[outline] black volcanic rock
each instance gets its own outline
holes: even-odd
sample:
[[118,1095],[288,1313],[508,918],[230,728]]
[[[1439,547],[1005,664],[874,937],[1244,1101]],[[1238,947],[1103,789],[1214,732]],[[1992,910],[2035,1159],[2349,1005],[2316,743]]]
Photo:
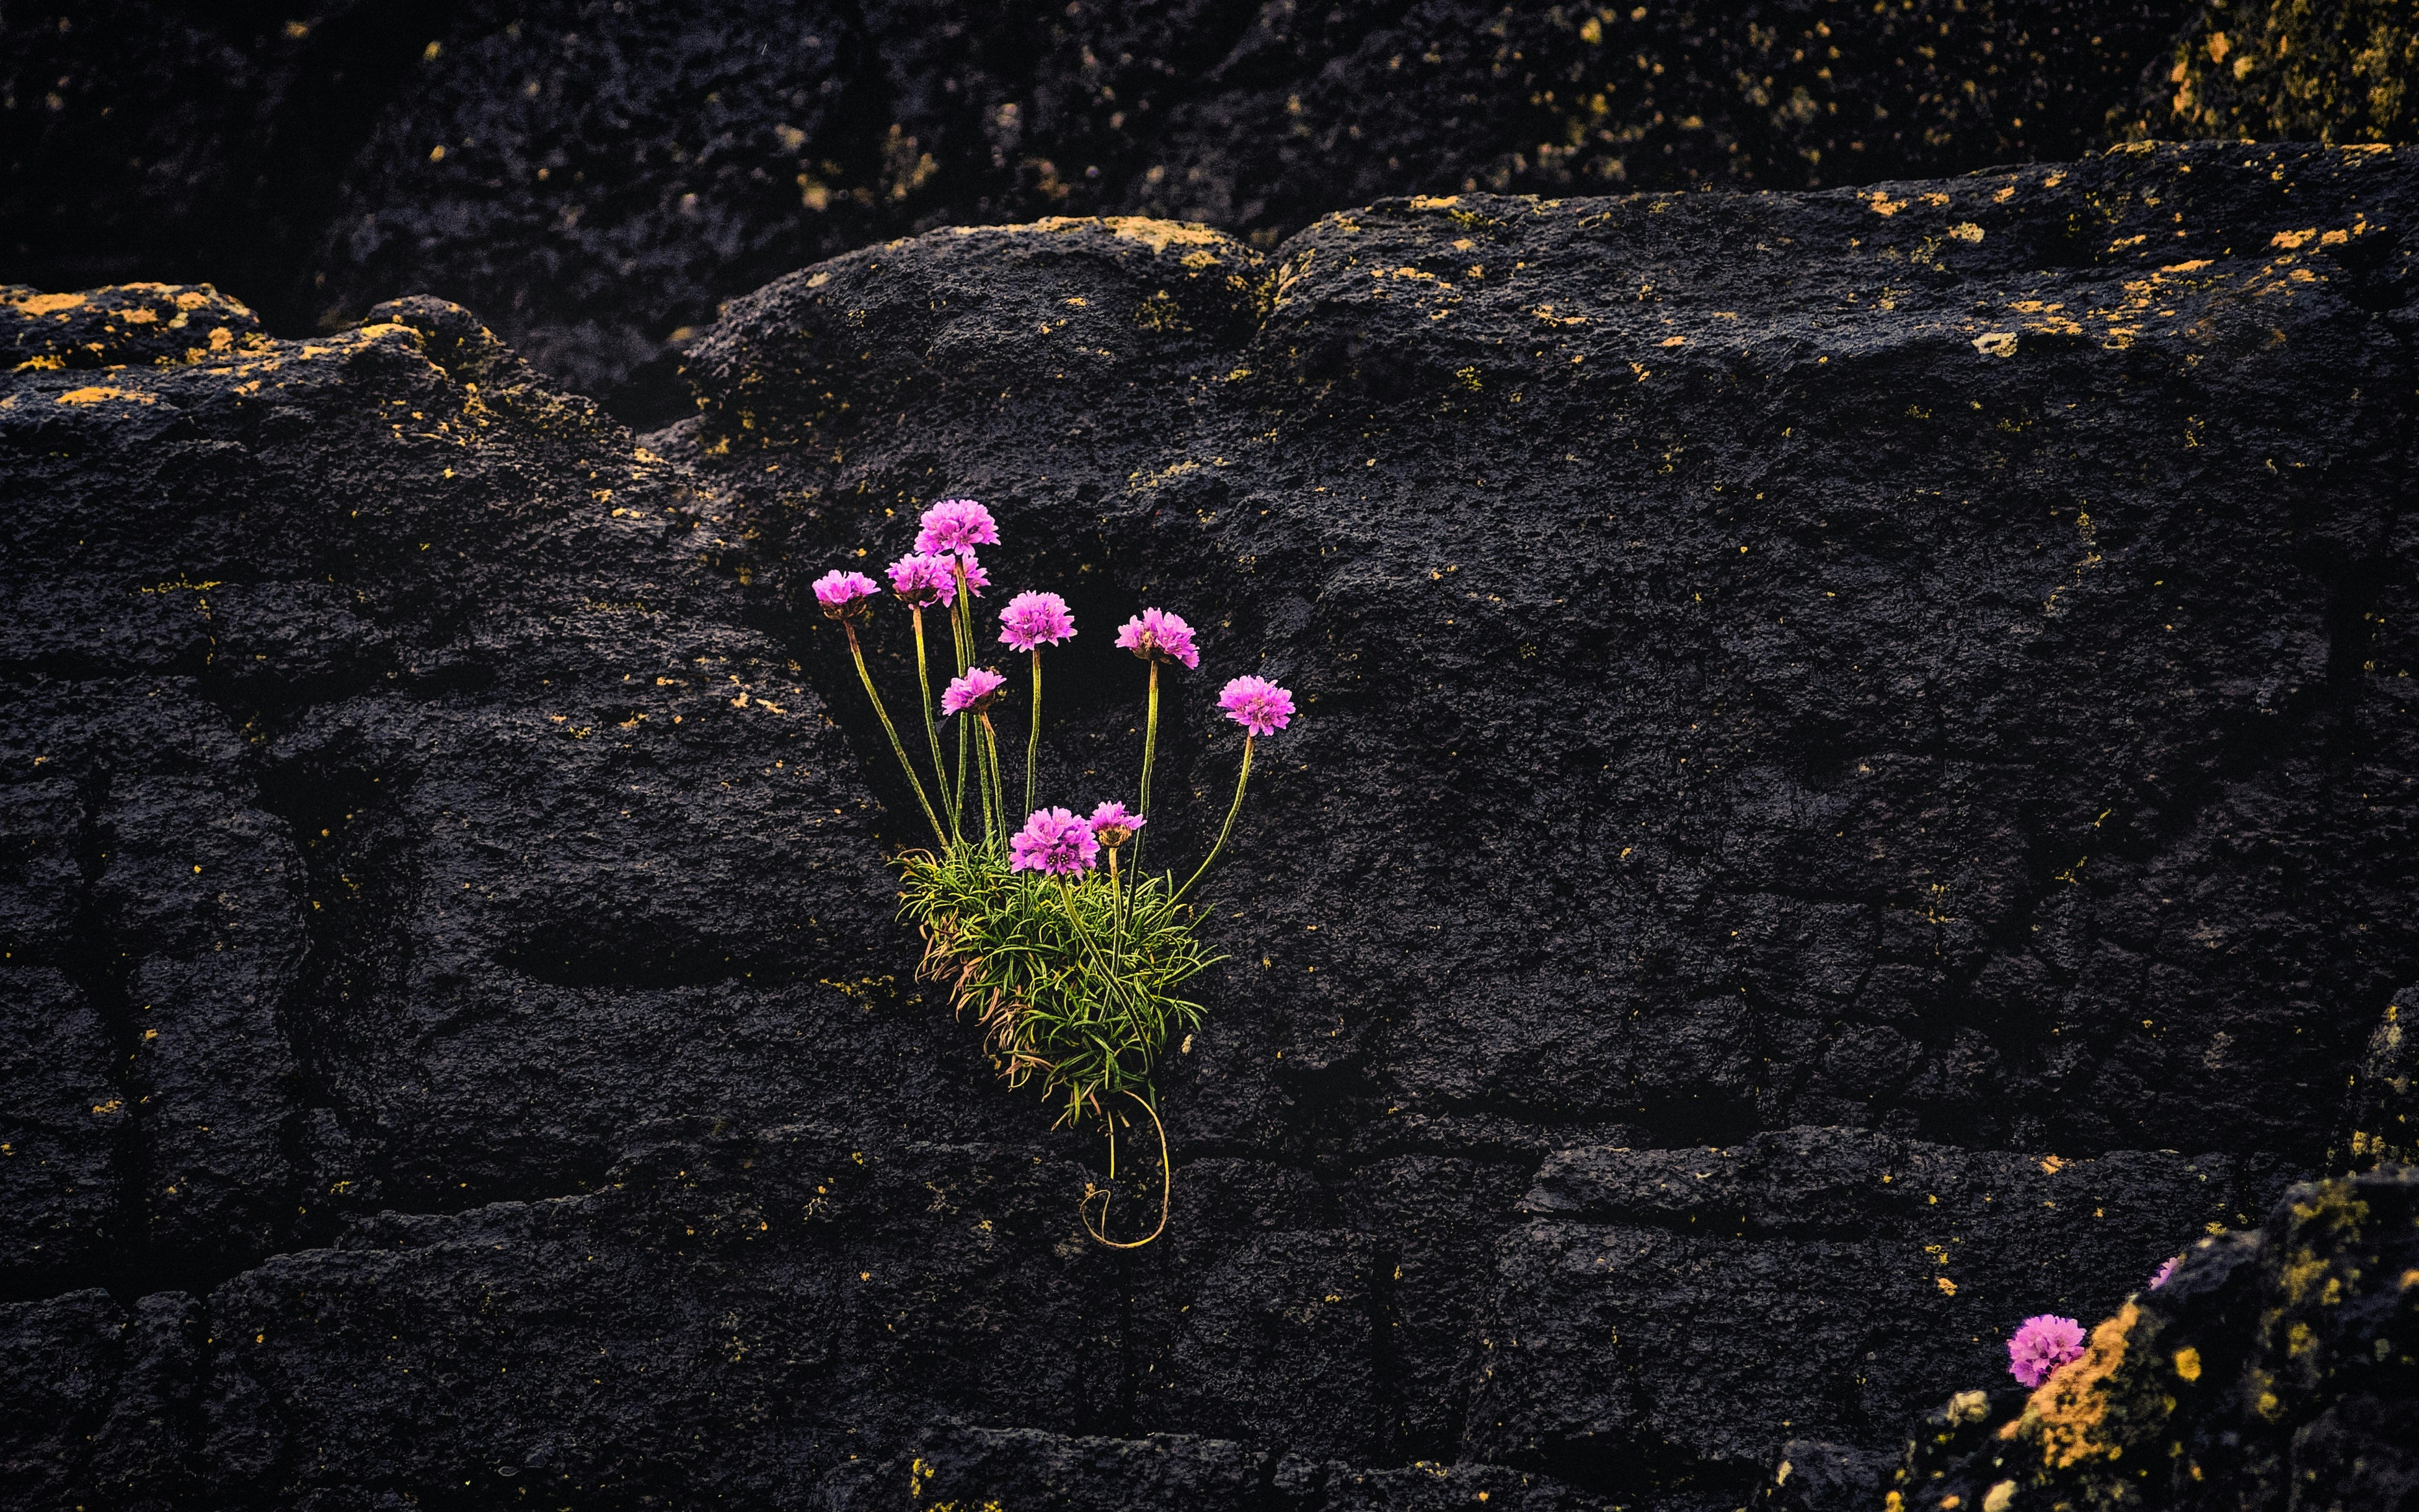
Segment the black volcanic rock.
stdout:
[[2419,136],[2419,101],[2409,86],[2419,63],[2419,18],[2389,0],[2319,0],[2316,3],[2279,3],[2275,0],[2207,0],[2145,73],[2138,101],[2131,116],[2111,113],[2122,135],[2147,139],[2310,139],[2334,145],[2409,143]]
[[1893,1481],[1901,1505],[2013,1508],[2095,1505],[2163,1509],[2325,1507],[2398,1509],[2419,1503],[2419,1359],[2411,1343],[2419,1319],[2419,1171],[2389,1164],[2363,1175],[2293,1188],[2256,1231],[2202,1241],[2164,1286],[2136,1296],[2092,1332],[2089,1351],[2031,1395],[1966,1393],[1919,1427]]
[[[1202,227],[1131,219],[938,232],[806,269],[737,303],[696,353],[700,417],[641,440],[548,383],[462,308],[407,299],[321,340],[243,339],[231,305],[199,289],[0,299],[0,340],[39,358],[1,379],[3,976],[0,1468],[31,1505],[1102,1505],[1727,1509],[1768,1484],[1785,1443],[1811,1468],[1771,1489],[1824,1505],[2038,1306],[2100,1317],[2211,1224],[2239,1227],[2342,1140],[2345,1082],[2414,956],[2414,770],[2408,168],[2387,155],[2209,146],[1848,193],[1385,202],[1261,251]],[[897,778],[807,582],[902,550],[921,504],[962,492],[1000,513],[995,579],[1066,593],[1083,631],[1055,660],[1045,792],[1089,803],[1131,781],[1138,671],[1108,632],[1147,601],[1201,627],[1203,668],[1173,681],[1153,856],[1194,855],[1223,810],[1237,744],[1208,706],[1221,678],[1257,670],[1297,689],[1302,717],[1266,745],[1233,858],[1206,888],[1210,1021],[1163,1078],[1177,1167],[1169,1237],[1126,1256],[1085,1240],[1075,1206],[1105,1153],[995,1081],[971,1029],[917,984],[882,847],[907,840]],[[160,339],[190,291],[230,340]],[[869,638],[877,676],[902,679],[901,628],[885,613]]]
[[212,280],[256,304],[287,335],[346,324],[392,296],[433,292],[475,307],[546,373],[648,424],[687,412],[679,355],[725,301],[805,263],[940,224],[1024,221],[1058,213],[1138,213],[1206,221],[1267,246],[1326,210],[1394,193],[1844,184],[2076,155],[2091,147],[2189,11],[2184,0],[1922,0],[1876,8],[1772,0],[1719,8],[1432,1],[1408,7],[1098,0],[991,6],[581,0],[399,7],[331,0],[289,11],[227,4],[184,8],[113,0],[107,5],[13,9],[0,25],[0,277],[54,287],[133,278]]

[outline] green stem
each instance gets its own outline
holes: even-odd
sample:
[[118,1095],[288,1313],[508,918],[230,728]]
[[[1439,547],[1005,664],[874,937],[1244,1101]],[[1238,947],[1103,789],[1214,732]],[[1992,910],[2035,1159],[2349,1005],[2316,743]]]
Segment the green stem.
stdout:
[[938,842],[946,848],[948,839],[920,780],[914,772],[901,741],[871,677],[854,624],[842,621],[856,669],[871,702],[922,809],[932,826]]
[[1247,733],[1240,764],[1235,796],[1217,841],[1197,870],[1177,892],[1171,900],[1171,903],[1180,901],[1194,884],[1209,871],[1231,835],[1241,806],[1253,757],[1253,737]]
[[998,759],[995,731],[987,714],[978,715],[983,737],[982,767],[984,779],[985,825],[984,832],[986,843],[1004,853],[1007,841],[1001,773]]
[[1036,774],[1040,729],[1040,713],[1042,688],[1040,654],[1038,645],[1031,651],[1033,696],[1029,716],[1030,726],[1025,771],[1025,812],[1029,816],[1036,805]]
[[[963,677],[971,664],[971,606],[969,589],[962,557],[952,556],[956,591],[950,607],[956,675]],[[962,720],[958,729],[958,754],[956,769],[956,783],[962,801],[966,779],[970,736],[966,722]]]
[[953,835],[962,835],[960,818],[963,795],[951,789],[934,718],[921,606],[911,608],[916,639],[923,715],[936,771],[936,781],[942,786],[944,802],[950,817],[950,830]]
[[[1143,755],[1137,810],[1138,816],[1148,820],[1150,810],[1150,786],[1154,762],[1159,706],[1159,662],[1154,658],[1149,661],[1145,748]],[[1137,883],[1143,874],[1141,860],[1145,837],[1139,830],[1133,840],[1134,851],[1133,875]]]

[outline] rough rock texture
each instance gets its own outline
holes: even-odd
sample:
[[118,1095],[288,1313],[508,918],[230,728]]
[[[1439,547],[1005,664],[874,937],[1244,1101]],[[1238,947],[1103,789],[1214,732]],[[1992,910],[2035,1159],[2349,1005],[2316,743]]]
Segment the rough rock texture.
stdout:
[[[459,308],[407,300],[314,343],[263,338],[201,290],[0,298],[0,336],[28,356],[0,392],[4,1012],[0,1057],[0,1476],[31,1506],[1120,1505],[1736,1507],[1789,1445],[1798,1491],[1851,1486],[2029,1309],[2097,1318],[2207,1225],[2240,1225],[2341,1143],[2345,1081],[2414,957],[2418,548],[2407,510],[2411,171],[2394,156],[2207,147],[1818,195],[1388,202],[1260,252],[1202,228],[1137,220],[943,233],[825,263],[741,301],[700,351],[701,418],[641,441],[542,380]],[[1055,669],[1049,789],[1087,803],[1129,780],[1137,674],[1105,632],[1148,599],[1202,626],[1203,671],[1174,684],[1157,855],[1190,854],[1222,809],[1236,746],[1206,708],[1217,679],[1259,669],[1301,692],[1210,902],[1211,1022],[1166,1078],[1178,1172],[1170,1238],[1124,1257],[1082,1239],[1075,1203],[1103,1153],[994,1081],[966,1027],[916,984],[882,865],[898,782],[804,583],[829,563],[900,550],[917,504],[961,491],[992,501],[1009,534],[995,575],[1068,594],[1085,628]],[[897,625],[874,633],[877,674],[899,677]]]
[[2201,1241],[2165,1285],[2134,1297],[2092,1333],[2088,1352],[2030,1395],[1965,1393],[1931,1419],[1912,1441],[1891,1496],[1893,1508],[1990,1507],[2011,1512],[2057,1506],[2122,1506],[2150,1508],[2334,1507],[2396,1512],[2419,1503],[2419,1171],[2387,1165],[2363,1176],[2294,1188],[2259,1230]]
[[2340,145],[2410,143],[2419,131],[2419,17],[2393,0],[2210,0],[2146,74],[2136,113],[2119,134],[2134,138],[2291,139]]
[[2188,12],[2185,0],[1921,0],[1876,8],[1795,0],[1716,8],[1423,1],[1418,5],[1055,0],[993,5],[562,0],[399,7],[334,0],[292,11],[226,4],[187,8],[114,0],[102,6],[14,8],[0,27],[0,277],[66,288],[122,277],[210,279],[259,305],[287,335],[345,324],[397,294],[436,293],[476,307],[546,373],[651,424],[686,413],[678,353],[726,300],[808,262],[938,224],[1022,221],[1055,213],[1136,212],[1207,221],[1269,244],[1326,210],[1395,193],[1560,192],[1713,184],[1809,187],[2072,157],[2092,146]]
[[2328,1166],[2364,1171],[2383,1163],[2419,1165],[2419,1042],[2409,1031],[2419,1012],[2419,987],[2406,987],[2396,994],[2372,1035],[2366,1052],[2352,1073],[2344,1126],[2348,1136],[2338,1149],[2329,1150]]

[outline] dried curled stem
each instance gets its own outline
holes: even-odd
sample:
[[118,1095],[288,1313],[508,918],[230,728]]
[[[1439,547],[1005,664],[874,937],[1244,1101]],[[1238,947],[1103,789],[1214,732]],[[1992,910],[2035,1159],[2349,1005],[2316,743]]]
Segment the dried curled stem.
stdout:
[[[1121,1242],[1111,1240],[1105,1232],[1108,1208],[1115,1190],[1088,1184],[1078,1210],[1088,1236],[1108,1248],[1137,1249],[1155,1242],[1163,1232],[1168,1221],[1172,1191],[1172,1164],[1163,1125],[1148,1102],[1132,1091],[1124,1093],[1141,1105],[1157,1131],[1160,1146],[1162,1180],[1162,1205],[1158,1224],[1150,1233],[1138,1241]],[[1102,1199],[1101,1224],[1095,1227],[1088,1209],[1094,1197]],[[1103,1120],[1108,1123],[1111,1150],[1111,1180],[1115,1175],[1115,1139],[1113,1120]]]

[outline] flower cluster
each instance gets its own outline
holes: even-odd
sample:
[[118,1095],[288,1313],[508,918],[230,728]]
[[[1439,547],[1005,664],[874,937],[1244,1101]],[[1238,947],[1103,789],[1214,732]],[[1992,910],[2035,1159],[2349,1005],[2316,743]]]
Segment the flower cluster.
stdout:
[[2059,1368],[2082,1357],[2085,1351],[2085,1332],[2073,1319],[2045,1314],[2026,1319],[2009,1341],[2010,1369],[2014,1379],[2028,1389],[2038,1387]]
[[879,590],[872,580],[862,573],[835,570],[824,575],[813,583],[813,591],[826,616],[846,621],[870,617],[871,610],[870,600]]
[[[1064,1098],[1064,1119],[1111,1119],[1103,1099],[1131,1098],[1155,1120],[1151,1076],[1175,1034],[1199,1028],[1201,1008],[1179,995],[1183,983],[1214,962],[1193,936],[1194,907],[1184,901],[1231,839],[1254,764],[1255,742],[1287,729],[1297,714],[1292,694],[1266,678],[1245,675],[1227,682],[1217,705],[1243,733],[1233,800],[1215,841],[1189,878],[1145,871],[1163,670],[1197,671],[1202,656],[1193,627],[1179,614],[1146,607],[1117,632],[1116,644],[1146,661],[1144,733],[1133,801],[1103,799],[1088,814],[1038,801],[1044,652],[1076,636],[1075,615],[1062,595],[1035,590],[1014,594],[998,617],[997,643],[1030,659],[1023,806],[1012,805],[996,725],[1010,699],[1009,677],[979,664],[973,599],[990,583],[976,549],[1000,544],[997,521],[981,502],[960,499],[938,501],[924,513],[913,549],[886,568],[891,594],[909,609],[927,762],[911,756],[868,665],[859,629],[871,624],[878,585],[862,572],[832,571],[813,586],[818,602],[840,625],[867,695],[932,830],[934,847],[901,856],[902,915],[916,920],[926,939],[922,976],[947,983],[954,1004],[984,1024],[994,1059],[1013,1086],[1040,1072],[1045,1089]],[[937,701],[925,621],[930,609],[946,611],[948,649]],[[1085,1224],[1103,1243],[1112,1242],[1086,1211]]]
[[1002,614],[1001,641],[1019,652],[1032,652],[1044,644],[1057,644],[1076,634],[1071,614],[1063,597],[1054,593],[1027,592],[1015,595]]
[[1244,676],[1230,680],[1222,692],[1219,702],[1222,709],[1253,736],[1268,735],[1287,727],[1295,709],[1288,690],[1256,676]]
[[945,690],[941,702],[944,715],[965,713],[986,713],[1005,686],[1006,680],[1000,673],[985,668],[973,667],[950,682]]
[[1065,876],[1088,871],[1096,864],[1100,846],[1090,824],[1063,808],[1036,810],[1009,842],[1010,870]]
[[1181,617],[1157,609],[1146,609],[1119,629],[1114,644],[1149,661],[1175,661],[1190,670],[1197,669],[1199,658],[1192,628]]

